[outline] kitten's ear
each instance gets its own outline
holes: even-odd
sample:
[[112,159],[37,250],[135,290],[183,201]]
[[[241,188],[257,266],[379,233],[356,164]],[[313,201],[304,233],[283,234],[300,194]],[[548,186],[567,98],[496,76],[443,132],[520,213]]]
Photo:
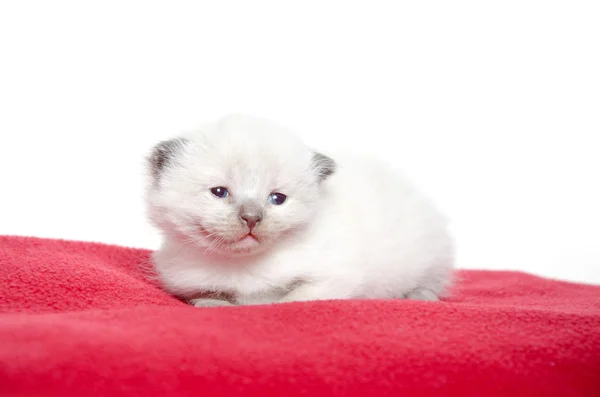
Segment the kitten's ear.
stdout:
[[159,177],[167,166],[172,163],[177,156],[182,152],[189,141],[183,138],[176,138],[169,140],[160,142],[154,146],[148,160],[151,173],[155,179]]
[[337,165],[335,161],[329,157],[315,151],[312,155],[311,162],[313,167],[317,173],[318,180],[320,182],[326,179],[335,172]]

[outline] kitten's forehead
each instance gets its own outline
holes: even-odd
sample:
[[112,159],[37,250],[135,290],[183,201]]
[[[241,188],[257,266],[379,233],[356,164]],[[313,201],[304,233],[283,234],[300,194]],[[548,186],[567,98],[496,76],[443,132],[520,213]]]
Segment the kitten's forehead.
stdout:
[[234,117],[205,127],[200,131],[191,137],[197,143],[199,150],[194,156],[194,161],[201,163],[205,170],[209,169],[212,176],[225,182],[247,187],[264,188],[268,186],[289,184],[308,178],[311,152],[305,144],[294,135],[286,130],[259,120]]
[[221,171],[226,179],[237,186],[254,187],[259,189],[270,188],[275,188],[301,182],[309,177],[308,158],[304,152],[296,153],[278,153],[267,146],[251,150],[232,151],[226,154],[218,153],[216,159],[215,164]]

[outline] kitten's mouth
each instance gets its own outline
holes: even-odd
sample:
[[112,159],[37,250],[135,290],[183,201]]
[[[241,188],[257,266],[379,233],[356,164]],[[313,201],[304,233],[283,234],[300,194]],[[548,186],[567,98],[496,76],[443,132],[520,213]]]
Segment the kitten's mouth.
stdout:
[[239,238],[238,242],[247,241],[252,241],[259,242],[258,238],[254,235],[252,233],[248,233],[240,239]]
[[[229,240],[230,243],[238,243],[246,240],[249,241],[253,241],[257,243],[261,243],[260,242],[259,238],[250,231],[240,238]],[[215,233],[210,232],[200,224],[198,226],[198,231],[204,236],[208,238],[214,237]]]
[[246,231],[246,233],[238,237],[229,238],[225,238],[210,232],[201,225],[198,225],[198,231],[208,243],[203,243],[202,246],[208,245],[211,251],[221,251],[233,253],[237,252],[244,253],[254,251],[263,246],[264,240],[256,235],[251,231]]

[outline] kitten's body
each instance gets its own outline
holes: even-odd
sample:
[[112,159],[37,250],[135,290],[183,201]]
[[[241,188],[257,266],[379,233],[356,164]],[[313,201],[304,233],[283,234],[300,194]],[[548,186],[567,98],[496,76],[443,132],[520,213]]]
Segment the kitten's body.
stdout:
[[[286,131],[260,120],[238,116],[230,118],[188,137],[184,149],[174,152],[170,167],[159,170],[157,181],[150,186],[148,198],[151,218],[165,234],[164,246],[153,255],[155,267],[165,288],[174,294],[191,300],[203,292],[228,294],[234,304],[247,304],[324,299],[373,298],[400,298],[435,299],[443,293],[450,279],[453,262],[453,246],[443,217],[405,180],[388,166],[373,159],[335,156],[335,171],[327,172],[308,163],[310,150]],[[275,189],[288,191],[288,207],[265,205],[265,218],[257,228],[260,244],[249,238],[230,247],[209,234],[226,235],[228,240],[235,241],[246,232],[232,236],[223,231],[229,226],[236,230],[242,227],[231,220],[236,214],[223,217],[223,222],[211,222],[217,208],[205,208],[224,201],[205,194],[212,185],[235,185],[227,210],[250,197],[259,201]],[[215,150],[219,152],[216,168],[228,168],[224,174],[204,169],[195,160]],[[219,300],[193,300],[198,305],[219,304]],[[196,205],[193,191],[198,191],[202,198]],[[199,224],[201,234],[193,237]],[[198,179],[193,176],[198,173],[204,174]]]

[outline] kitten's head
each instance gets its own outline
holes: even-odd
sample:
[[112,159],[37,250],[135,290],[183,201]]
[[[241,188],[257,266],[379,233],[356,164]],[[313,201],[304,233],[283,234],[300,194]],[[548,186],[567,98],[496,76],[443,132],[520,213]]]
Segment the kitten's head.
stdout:
[[280,238],[302,228],[309,223],[317,207],[321,192],[321,182],[334,172],[336,165],[331,158],[313,151],[291,133],[264,120],[245,116],[230,116],[187,136],[159,143],[154,148],[148,159],[151,180],[147,196],[148,213],[152,222],[167,235],[211,252],[232,255],[252,254],[266,249]]

